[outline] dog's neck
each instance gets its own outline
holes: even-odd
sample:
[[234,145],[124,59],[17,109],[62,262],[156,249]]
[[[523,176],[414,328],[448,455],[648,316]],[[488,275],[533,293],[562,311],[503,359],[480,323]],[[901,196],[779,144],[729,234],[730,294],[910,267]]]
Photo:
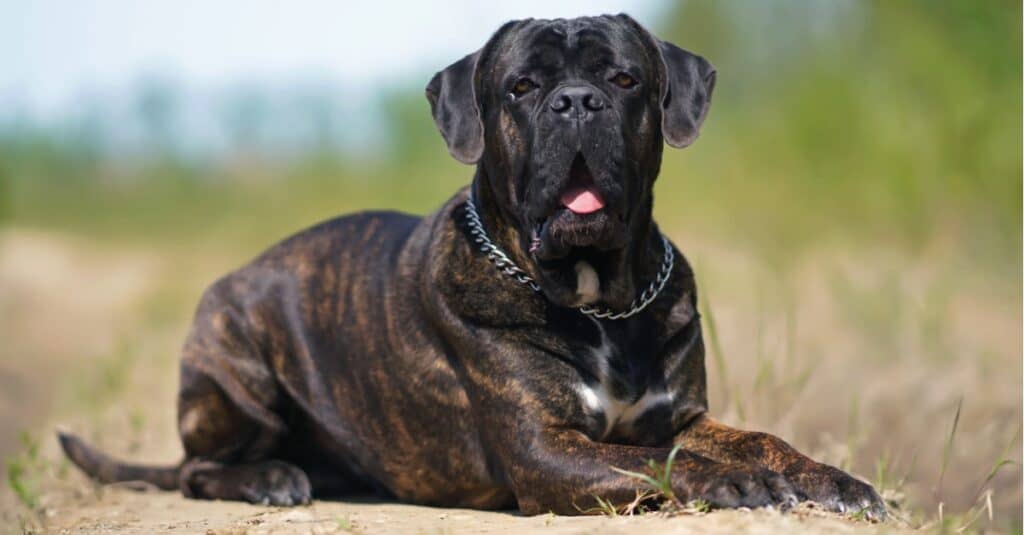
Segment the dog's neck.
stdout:
[[487,174],[482,165],[478,165],[470,190],[480,216],[483,225],[491,239],[497,245],[519,266],[536,279],[540,275],[540,271],[532,255],[528,252],[530,236],[521,232],[518,216],[509,209],[509,202],[503,202],[498,193],[494,191],[492,181],[487,178]]
[[[629,223],[630,238],[622,249],[608,252],[608,260],[598,265],[579,262],[572,266],[575,270],[575,285],[560,282],[541,266],[529,251],[531,234],[523,231],[517,214],[510,209],[514,202],[509,198],[511,192],[502,193],[494,190],[497,184],[512,184],[505,179],[489,180],[486,170],[479,165],[470,188],[483,225],[491,240],[499,247],[519,266],[538,282],[546,296],[555,303],[566,306],[599,303],[616,310],[626,310],[645,286],[656,277],[664,250],[651,214],[652,201],[649,195],[636,204]],[[583,303],[589,292],[596,292],[595,298]]]

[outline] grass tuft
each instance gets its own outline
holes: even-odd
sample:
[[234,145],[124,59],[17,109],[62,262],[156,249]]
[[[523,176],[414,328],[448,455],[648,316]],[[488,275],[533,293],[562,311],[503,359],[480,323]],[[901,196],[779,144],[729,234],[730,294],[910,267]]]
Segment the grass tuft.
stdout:
[[[671,450],[664,463],[660,464],[651,458],[647,463],[647,473],[632,471],[614,467],[610,467],[613,471],[634,479],[646,488],[637,491],[637,496],[635,500],[616,511],[617,515],[625,511],[629,514],[644,510],[642,504],[653,501],[657,503],[657,509],[663,512],[683,514],[702,514],[711,511],[711,504],[701,498],[685,503],[681,501],[672,489],[671,477],[676,457],[682,446],[677,444]],[[600,505],[603,500],[598,499]]]
[[41,473],[46,470],[46,463],[39,455],[39,441],[28,433],[23,431],[19,437],[24,451],[7,459],[7,484],[22,505],[34,513],[39,507],[40,493],[39,489]]
[[676,505],[681,508],[685,505],[679,501],[672,488],[671,475],[675,458],[682,445],[677,444],[670,452],[664,464],[660,466],[654,459],[648,459],[648,467],[650,474],[626,470],[616,467],[611,467],[613,471],[634,479],[643,484],[658,497],[665,501]]

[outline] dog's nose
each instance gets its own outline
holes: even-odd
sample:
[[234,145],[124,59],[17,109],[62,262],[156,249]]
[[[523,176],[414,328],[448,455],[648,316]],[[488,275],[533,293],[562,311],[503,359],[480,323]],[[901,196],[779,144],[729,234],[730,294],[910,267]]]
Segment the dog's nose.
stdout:
[[593,88],[585,86],[565,86],[557,91],[552,95],[549,106],[552,111],[568,118],[574,118],[584,119],[589,118],[590,114],[605,109],[605,103],[601,97]]

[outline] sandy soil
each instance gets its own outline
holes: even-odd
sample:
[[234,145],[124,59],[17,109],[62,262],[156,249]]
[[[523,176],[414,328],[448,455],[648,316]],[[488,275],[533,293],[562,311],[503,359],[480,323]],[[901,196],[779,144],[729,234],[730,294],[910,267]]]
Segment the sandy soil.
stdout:
[[874,525],[849,521],[814,511],[804,510],[786,515],[766,510],[750,511],[723,511],[707,514],[674,516],[669,518],[652,515],[610,518],[601,516],[563,517],[548,515],[525,517],[516,513],[434,508],[362,500],[343,502],[315,502],[312,506],[286,509],[253,506],[245,504],[185,500],[171,493],[144,493],[120,489],[107,489],[101,498],[82,505],[72,505],[54,509],[46,528],[55,532],[148,534],[161,532],[230,534],[297,533],[407,533],[411,534],[454,533],[533,533],[554,535],[571,534],[663,533],[669,534],[708,533],[802,533],[899,532],[894,524]]
[[7,230],[0,234],[0,343],[0,421],[5,422],[0,431],[0,454],[9,454],[16,446],[17,435],[21,430],[35,426],[50,411],[62,365],[73,363],[87,355],[113,347],[119,329],[110,326],[126,324],[135,303],[152,282],[153,258],[123,252],[112,258],[81,243],[62,237],[33,232]]

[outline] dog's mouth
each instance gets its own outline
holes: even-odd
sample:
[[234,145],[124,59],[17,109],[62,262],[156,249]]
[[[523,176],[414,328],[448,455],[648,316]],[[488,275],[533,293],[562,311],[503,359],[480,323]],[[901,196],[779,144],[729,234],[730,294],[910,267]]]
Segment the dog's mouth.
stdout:
[[577,152],[574,156],[556,202],[552,202],[551,212],[535,222],[531,238],[530,251],[536,259],[546,265],[553,261],[579,256],[585,253],[589,256],[597,252],[620,248],[625,245],[626,227],[623,218],[607,207],[607,196],[596,180],[582,153]]
[[569,181],[559,198],[561,206],[576,214],[591,214],[604,208],[605,201],[595,182],[592,174],[581,153],[577,153],[574,158],[569,170]]

